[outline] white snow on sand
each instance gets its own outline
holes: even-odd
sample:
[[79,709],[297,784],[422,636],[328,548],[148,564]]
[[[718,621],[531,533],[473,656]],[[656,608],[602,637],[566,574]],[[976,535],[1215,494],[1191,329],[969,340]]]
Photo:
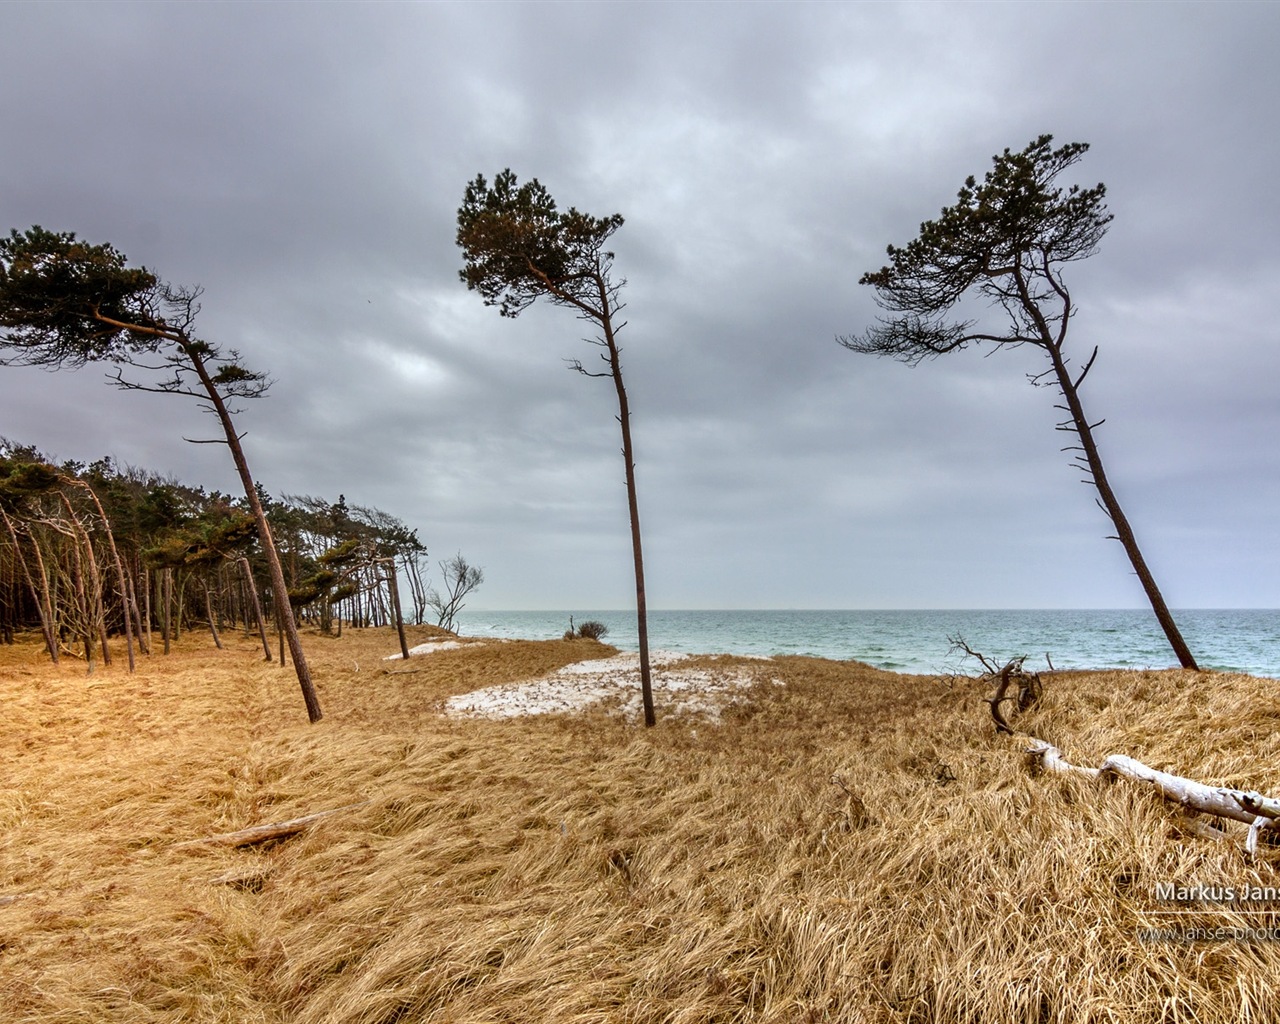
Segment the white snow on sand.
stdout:
[[[498,718],[578,711],[600,702],[616,703],[631,718],[641,713],[642,703],[638,653],[624,653],[613,657],[570,664],[542,678],[516,683],[498,685],[447,698],[446,712],[453,715]],[[671,667],[690,656],[675,652],[651,651],[651,678],[655,705],[660,714],[691,713],[718,719],[723,708],[744,698],[744,690],[756,681],[753,675],[735,666],[722,669],[684,669]]]
[[[409,656],[419,656],[445,650],[454,649],[465,646],[484,646],[482,645],[468,645],[455,640],[437,640],[424,642],[409,649]],[[403,660],[400,653],[384,656],[383,660]]]

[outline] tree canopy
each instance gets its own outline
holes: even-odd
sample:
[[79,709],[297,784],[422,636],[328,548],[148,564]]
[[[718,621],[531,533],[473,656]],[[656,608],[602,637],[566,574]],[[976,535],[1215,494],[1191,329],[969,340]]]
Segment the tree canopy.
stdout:
[[[943,209],[937,219],[921,223],[919,236],[904,247],[888,246],[889,264],[862,276],[859,283],[875,287],[878,304],[891,314],[857,338],[841,338],[841,343],[856,351],[891,356],[911,364],[982,341],[1061,347],[1073,309],[1059,266],[1092,256],[1113,217],[1105,210],[1105,185],[1059,187],[1055,179],[1079,161],[1090,147],[1082,142],[1052,148],[1052,135],[1042,135],[1019,153],[1004,150],[980,184],[970,175],[952,206]],[[950,318],[954,309],[970,291],[989,300],[1008,316],[1002,330],[984,320]]]
[[27,365],[81,365],[88,361],[118,359],[157,348],[155,307],[161,285],[147,268],[128,268],[125,256],[109,244],[93,245],[78,240],[74,233],[55,233],[36,226],[23,233],[12,229],[8,238],[0,239],[0,326],[5,329],[4,340],[12,354],[0,354],[0,363]]
[[598,320],[608,313],[609,297],[601,292],[614,256],[603,246],[624,221],[620,214],[597,219],[572,208],[562,214],[547,189],[535,178],[521,185],[509,168],[496,176],[491,189],[482,174],[468,184],[458,216],[457,243],[464,252],[465,265],[459,276],[470,289],[480,291],[486,305],[498,306],[502,316],[515,317],[542,295],[557,304],[572,306]]

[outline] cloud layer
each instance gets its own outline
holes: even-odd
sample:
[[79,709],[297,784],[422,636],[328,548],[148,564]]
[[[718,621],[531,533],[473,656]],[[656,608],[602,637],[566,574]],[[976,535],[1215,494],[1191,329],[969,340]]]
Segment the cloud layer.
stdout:
[[[269,397],[243,412],[250,461],[268,491],[346,496],[405,518],[441,558],[461,549],[487,573],[475,604],[493,608],[624,607],[633,599],[622,470],[611,387],[567,372],[563,359],[590,356],[581,322],[552,307],[504,321],[459,283],[454,216],[467,180],[506,168],[543,181],[563,205],[627,217],[615,240],[628,305],[623,360],[633,406],[651,605],[662,607],[1137,607],[1143,595],[1087,490],[1060,454],[1053,394],[1027,386],[1035,352],[963,353],[912,369],[841,350],[834,336],[860,330],[877,312],[859,277],[951,200],[965,177],[1043,132],[1091,143],[1080,181],[1105,181],[1115,221],[1099,255],[1072,270],[1075,352],[1102,351],[1085,393],[1113,479],[1171,605],[1280,607],[1277,330],[1267,305],[1278,279],[1275,109],[1280,9],[1272,5],[621,4],[351,5],[6,4],[0,12],[1,229],[40,225],[111,243],[172,281],[205,286],[201,331],[277,379]],[[0,433],[72,458],[114,457],[231,491],[236,478],[217,447],[183,444],[211,427],[192,402],[111,392],[95,367],[72,374],[0,369]]]

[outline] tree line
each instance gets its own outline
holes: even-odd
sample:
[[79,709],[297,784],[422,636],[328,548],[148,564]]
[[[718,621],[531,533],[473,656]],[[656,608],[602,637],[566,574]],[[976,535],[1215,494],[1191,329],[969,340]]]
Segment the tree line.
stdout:
[[[262,636],[266,660],[274,660],[267,634],[283,635],[269,573],[246,500],[181,482],[144,469],[118,466],[109,456],[91,463],[57,462],[31,445],[0,438],[0,641],[12,643],[18,629],[39,627],[52,660],[68,656],[83,659],[88,668],[112,662],[109,635],[125,636],[128,655],[167,649],[185,631],[202,628],[220,648],[222,629],[237,628]],[[340,635],[343,629],[395,625],[401,580],[407,583],[401,618],[417,625],[432,619],[452,623],[464,596],[482,581],[482,572],[459,555],[440,564],[445,594],[428,584],[427,549],[414,530],[394,515],[374,507],[304,495],[271,496],[259,488],[258,495],[277,547],[287,586],[286,599],[296,618],[325,634]],[[455,571],[462,562],[462,587]]]

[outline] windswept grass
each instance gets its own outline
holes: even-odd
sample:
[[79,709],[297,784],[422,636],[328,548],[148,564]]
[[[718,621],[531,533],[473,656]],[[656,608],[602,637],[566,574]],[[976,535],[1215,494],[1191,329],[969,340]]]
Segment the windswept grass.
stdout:
[[[1144,788],[1029,775],[1020,739],[996,737],[976,684],[891,675],[854,663],[704,659],[682,665],[751,672],[760,682],[716,724],[701,717],[663,718],[647,731],[606,712],[495,721],[444,716],[446,697],[614,652],[590,640],[473,645],[404,661],[383,661],[398,645],[385,630],[306,640],[327,717],[308,727],[292,672],[264,663],[240,637],[220,653],[192,634],[172,656],[143,659],[140,673],[47,664],[34,644],[0,649],[0,754],[0,1021],[399,1023],[404,1022],[1081,1022],[1265,1021],[1277,1019],[1280,943],[1239,939],[1194,943],[1143,941],[1138,930],[1156,926],[1280,927],[1280,902],[1173,908],[1154,899],[1156,884],[1280,886],[1273,847],[1249,864],[1238,842],[1217,844],[1188,835],[1177,813]],[[1280,714],[1273,680],[1174,671],[1065,673],[1047,677],[1044,703],[1018,724],[1087,765],[1117,751],[1207,782],[1280,793]],[[369,800],[266,849],[177,846],[178,842]]]

